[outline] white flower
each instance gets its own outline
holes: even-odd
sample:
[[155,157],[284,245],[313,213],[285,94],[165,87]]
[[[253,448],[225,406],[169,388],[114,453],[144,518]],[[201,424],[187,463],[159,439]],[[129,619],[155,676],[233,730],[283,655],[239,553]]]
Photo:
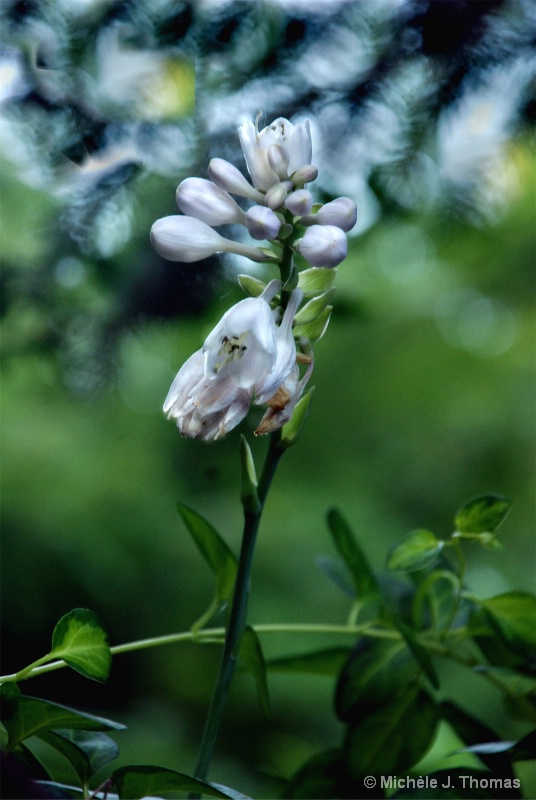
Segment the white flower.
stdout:
[[[168,417],[174,419],[181,433],[185,436],[207,440],[218,439],[234,428],[245,417],[254,396],[256,403],[270,402],[280,389],[290,402],[291,397],[286,386],[297,384],[292,377],[296,371],[296,349],[292,333],[292,320],[302,298],[301,289],[293,291],[279,327],[277,327],[269,303],[281,288],[281,281],[272,281],[260,297],[242,300],[229,309],[206,339],[202,348],[194,353],[185,363],[172,383],[163,408]],[[274,418],[271,430],[280,427]]]
[[347,255],[347,241],[345,233],[338,227],[331,225],[315,225],[307,229],[302,239],[296,242],[296,247],[301,255],[313,266],[333,268],[343,261]]
[[264,435],[279,429],[289,421],[292,416],[295,407],[301,396],[314,368],[314,358],[311,354],[307,370],[300,380],[298,367],[295,363],[292,370],[268,402],[268,408],[256,430],[254,435]]
[[270,208],[263,206],[253,206],[248,211],[246,215],[245,223],[249,233],[254,239],[261,240],[265,239],[270,240],[275,239],[279,232],[282,223],[278,216]]
[[224,238],[203,221],[189,216],[172,215],[158,220],[153,224],[151,231],[151,241],[154,248],[160,255],[169,260],[189,263],[201,260],[218,252],[230,252],[245,256],[255,261],[260,262],[270,260],[269,256],[259,248],[247,245]]
[[301,216],[308,215],[312,208],[313,200],[311,193],[307,190],[303,189],[299,189],[288,196],[285,202],[285,207],[295,216]]
[[347,197],[340,197],[322,206],[316,214],[309,215],[301,220],[301,224],[310,225],[318,224],[321,225],[333,225],[346,232],[351,230],[355,225],[357,218],[357,208],[355,202]]
[[251,186],[239,170],[232,163],[220,158],[214,158],[209,162],[208,171],[210,177],[213,182],[223,189],[233,194],[251,199],[257,203],[263,203],[264,199],[264,195],[256,189]]
[[245,224],[245,213],[231,196],[223,189],[206,179],[191,177],[181,182],[176,191],[176,201],[179,208],[183,213],[201,220],[209,225],[214,226],[236,223]]
[[309,121],[294,125],[284,118],[279,118],[259,132],[257,119],[255,125],[250,121],[243,124],[239,129],[239,137],[248,170],[254,185],[258,189],[265,191],[275,184],[280,182],[281,178],[271,165],[268,156],[268,149],[274,145],[278,145],[281,149],[271,151],[271,161],[279,170],[285,162],[287,166],[286,171],[289,176],[302,167],[310,164],[312,155],[312,147]]

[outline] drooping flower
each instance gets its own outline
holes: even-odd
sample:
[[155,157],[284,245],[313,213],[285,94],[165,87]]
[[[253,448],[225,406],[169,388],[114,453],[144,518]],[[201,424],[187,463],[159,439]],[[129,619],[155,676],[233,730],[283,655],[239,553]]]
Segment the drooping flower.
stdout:
[[[247,167],[255,188],[266,191],[273,185],[290,176],[302,167],[310,165],[312,156],[312,147],[309,120],[295,125],[283,118],[279,118],[270,125],[259,131],[257,118],[255,125],[249,120],[239,128],[239,136]],[[268,149],[274,145],[278,146],[270,152],[270,160],[268,156]],[[286,175],[282,174],[286,163]]]
[[347,239],[345,233],[338,227],[331,225],[319,225],[315,224],[307,229],[302,239],[295,243],[300,253],[312,266],[334,268],[347,257]]
[[247,245],[223,237],[207,224],[199,219],[189,216],[172,215],[156,220],[151,229],[151,241],[154,248],[160,255],[169,260],[189,263],[201,260],[218,252],[229,252],[245,256],[257,262],[267,261],[271,258],[260,248]]
[[246,415],[253,397],[258,404],[268,401],[288,380],[296,365],[296,349],[292,333],[292,321],[302,296],[301,290],[294,290],[278,328],[269,303],[281,288],[281,281],[272,281],[260,297],[242,300],[229,309],[206,339],[203,346],[186,361],[173,382],[164,405],[164,412],[173,419],[184,436],[206,440],[218,439],[234,428]]

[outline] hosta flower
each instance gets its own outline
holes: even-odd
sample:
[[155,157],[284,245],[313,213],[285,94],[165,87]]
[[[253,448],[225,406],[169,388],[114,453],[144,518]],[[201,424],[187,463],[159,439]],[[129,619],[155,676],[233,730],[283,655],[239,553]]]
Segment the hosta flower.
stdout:
[[333,225],[346,232],[351,230],[355,225],[357,218],[357,208],[355,202],[347,197],[340,197],[322,206],[316,214],[309,215],[301,220],[301,224],[311,225],[315,224],[326,225]]
[[179,209],[185,214],[201,220],[209,225],[214,226],[236,223],[245,224],[245,213],[225,190],[208,180],[195,177],[190,177],[181,182],[176,191],[176,199]]
[[160,255],[169,260],[189,263],[201,260],[218,252],[229,252],[245,256],[257,262],[267,261],[271,258],[259,248],[247,245],[227,239],[216,232],[207,224],[199,219],[188,216],[171,215],[157,220],[153,225],[151,231],[151,241],[154,248]]
[[345,233],[338,227],[331,225],[319,225],[315,224],[307,229],[302,239],[295,243],[300,253],[312,266],[333,268],[343,261],[347,255],[347,239]]
[[[302,167],[310,164],[312,156],[312,147],[309,120],[295,125],[283,118],[279,118],[259,132],[257,119],[255,125],[250,121],[243,124],[239,129],[239,137],[248,170],[254,185],[258,189],[265,191],[283,179],[291,175]],[[286,175],[278,174],[284,167],[287,163]],[[270,152],[270,161],[268,155],[269,148],[275,145],[279,146]]]
[[223,159],[218,158],[214,158],[209,162],[208,171],[210,177],[213,182],[226,191],[236,195],[250,199],[257,203],[263,203],[264,199],[264,195],[248,183],[246,179],[238,169],[231,163]]
[[285,202],[285,207],[295,216],[301,216],[308,215],[312,208],[313,200],[311,193],[307,190],[301,189],[294,192],[288,196]]
[[254,206],[247,211],[245,223],[249,233],[254,239],[261,240],[265,239],[270,240],[277,238],[282,223],[278,216],[269,208],[265,206]]
[[305,373],[300,380],[298,364],[295,364],[292,370],[268,402],[268,408],[255,431],[255,435],[264,435],[279,429],[291,419],[295,407],[302,395],[305,387],[312,373],[314,365],[314,359],[311,353],[309,364]]
[[272,281],[260,297],[242,300],[229,309],[205,341],[204,345],[186,361],[173,382],[164,405],[164,412],[173,419],[184,436],[206,440],[218,439],[234,428],[246,415],[253,397],[260,403],[269,401],[289,379],[296,367],[296,350],[292,332],[292,321],[302,296],[301,290],[293,290],[279,328],[269,304],[281,287],[280,281]]

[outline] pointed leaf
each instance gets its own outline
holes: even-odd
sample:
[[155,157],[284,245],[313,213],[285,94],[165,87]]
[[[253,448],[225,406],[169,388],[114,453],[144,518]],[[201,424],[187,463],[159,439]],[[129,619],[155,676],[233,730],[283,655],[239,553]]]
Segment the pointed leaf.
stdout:
[[407,625],[399,618],[393,617],[393,621],[396,626],[402,635],[408,647],[419,665],[434,688],[439,690],[440,684],[439,678],[429,654],[425,647],[421,643],[415,631]]
[[334,287],[313,298],[300,309],[295,316],[296,325],[302,325],[314,322],[329,304],[336,290]]
[[331,509],[327,516],[328,525],[336,547],[344,561],[352,578],[355,588],[356,596],[362,600],[378,595],[378,585],[376,579],[363,550],[340,512],[336,509]]
[[314,321],[301,324],[296,324],[293,329],[293,333],[296,338],[305,337],[311,342],[315,342],[322,338],[328,325],[333,307],[329,305],[316,317]]
[[32,697],[20,695],[19,697],[9,697],[4,700],[4,710],[5,716],[3,721],[9,736],[8,750],[12,750],[15,746],[28,737],[44,731],[68,728],[73,728],[90,731],[123,730],[125,726],[107,719],[74,710],[69,707]]
[[252,297],[256,297],[260,296],[266,287],[266,283],[258,279],[246,274],[237,275],[239,284],[246,294]]
[[298,286],[302,289],[304,296],[314,296],[319,295],[327,291],[333,286],[337,275],[337,268],[332,269],[320,267],[311,267],[300,272]]
[[457,513],[454,522],[456,530],[461,533],[494,533],[506,518],[512,506],[512,501],[502,495],[490,494],[474,498],[464,505]]
[[116,759],[119,755],[119,748],[115,741],[104,733],[65,729],[64,730],[50,731],[38,734],[39,738],[45,741],[68,759],[79,777],[82,783],[86,783],[93,774]]
[[437,539],[433,533],[427,530],[419,529],[409,534],[391,549],[387,562],[387,568],[394,571],[409,572],[422,569],[430,565],[438,558],[444,545],[443,541]]
[[182,504],[178,504],[177,508],[189,532],[202,555],[215,575],[216,581],[215,596],[209,608],[192,627],[193,630],[201,628],[215,612],[229,603],[233,593],[236,575],[237,566],[235,557],[220,535],[203,517],[193,510]]
[[249,625],[244,632],[241,642],[239,653],[240,657],[251,671],[255,680],[259,702],[264,715],[266,719],[270,720],[272,716],[268,687],[266,665],[259,639],[256,633]]
[[482,602],[481,604],[488,616],[493,627],[511,651],[530,661],[536,658],[536,596],[525,592],[508,592]]
[[351,653],[351,649],[347,647],[335,647],[292,656],[288,656],[270,660],[267,664],[268,669],[272,671],[331,676],[335,676],[339,674]]
[[300,435],[308,415],[310,403],[313,396],[314,386],[299,400],[294,409],[290,420],[282,427],[280,437],[279,448],[286,449],[296,443]]
[[240,441],[241,481],[241,500],[245,513],[257,514],[260,510],[261,506],[259,499],[257,490],[258,484],[253,457],[248,442],[242,434]]
[[107,680],[110,670],[112,658],[107,634],[96,614],[89,609],[77,608],[62,617],[57,624],[53,632],[51,656],[61,659],[78,672],[87,677],[101,682]]
[[49,730],[50,731],[44,731],[38,734],[38,738],[47,743],[68,760],[76,773],[82,785],[88,781],[92,773],[89,760],[85,753],[75,744],[57,733]]
[[425,755],[433,740],[438,720],[437,708],[433,700],[426,692],[415,689],[408,689],[393,701],[374,709],[369,714],[360,717],[349,727],[345,743],[345,757],[347,769],[354,780],[360,780],[369,775],[393,775],[410,769]]
[[149,796],[164,797],[171,792],[188,792],[220,798],[229,798],[229,795],[207,783],[173,770],[154,766],[134,765],[122,767],[114,772],[113,777],[119,796],[120,800],[139,800]]

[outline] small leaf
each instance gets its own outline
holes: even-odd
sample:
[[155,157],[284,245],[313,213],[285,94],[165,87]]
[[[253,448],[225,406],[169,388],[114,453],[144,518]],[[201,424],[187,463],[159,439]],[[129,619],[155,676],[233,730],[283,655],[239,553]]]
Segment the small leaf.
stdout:
[[437,707],[431,697],[424,691],[410,688],[393,701],[374,709],[370,713],[355,720],[349,727],[345,743],[345,758],[348,771],[354,780],[360,780],[369,775],[394,775],[408,770],[424,756],[433,741],[438,721]]
[[259,513],[261,506],[257,490],[258,484],[253,457],[248,443],[243,434],[240,439],[241,484],[241,502],[245,512],[255,514]]
[[422,569],[430,565],[439,557],[444,545],[443,540],[438,540],[432,532],[422,529],[418,529],[409,534],[391,549],[387,562],[387,568],[394,571],[409,572]]
[[418,673],[418,667],[410,651],[404,642],[381,639],[372,639],[362,638],[354,649],[341,673],[336,687],[335,702],[336,713],[342,721],[347,721],[357,719],[371,712],[374,708],[381,707],[395,703],[399,695],[407,693],[408,686]]
[[511,651],[529,661],[536,659],[536,596],[523,592],[508,592],[480,603],[487,614],[493,627]]
[[336,290],[334,287],[312,299],[299,310],[295,316],[296,325],[302,325],[314,322],[320,315],[328,305]]
[[243,289],[245,293],[252,297],[256,297],[260,296],[266,287],[266,285],[263,281],[246,274],[240,274],[238,277],[239,286]]
[[311,342],[315,342],[322,338],[328,325],[333,307],[328,305],[321,314],[318,315],[314,321],[302,324],[296,324],[293,329],[293,333],[296,338],[305,337]]
[[8,750],[12,750],[15,746],[30,736],[46,731],[67,728],[73,728],[90,731],[123,730],[125,726],[107,719],[74,710],[69,707],[32,697],[20,695],[4,699],[4,708],[5,717],[3,721],[9,736]]
[[255,680],[259,702],[264,715],[267,720],[271,719],[272,715],[268,688],[266,664],[259,639],[256,633],[249,625],[244,632],[241,642],[239,653],[240,657],[251,671]]
[[236,558],[216,530],[201,516],[183,504],[178,504],[177,508],[189,532],[202,555],[216,577],[216,586],[214,599],[208,609],[192,627],[192,631],[200,628],[221,608],[226,606],[231,600],[234,588],[237,567]]
[[461,533],[494,533],[505,519],[511,509],[512,503],[508,498],[495,494],[491,494],[474,498],[464,505],[457,513],[454,522],[456,530]]
[[302,289],[304,296],[314,296],[322,294],[331,288],[335,281],[337,274],[337,268],[332,269],[320,267],[321,268],[314,267],[300,271],[298,287]]
[[288,656],[270,660],[267,664],[268,669],[272,671],[330,676],[334,676],[339,674],[351,653],[350,647],[334,647],[308,653]]
[[150,796],[164,797],[171,792],[190,792],[220,798],[227,798],[231,797],[210,784],[173,770],[155,766],[134,765],[123,767],[114,772],[113,777],[119,796],[120,800],[138,800]]
[[407,625],[399,618],[393,617],[393,621],[396,626],[402,635],[408,647],[419,665],[434,688],[439,690],[440,686],[439,678],[429,654],[425,647],[421,644],[415,631]]
[[328,526],[338,551],[343,559],[353,580],[357,597],[362,600],[378,595],[378,587],[376,579],[363,550],[340,512],[336,509],[331,509],[328,513],[327,518]]
[[308,415],[310,403],[313,395],[314,388],[312,388],[299,400],[294,409],[290,420],[282,426],[279,444],[279,448],[286,449],[296,443],[300,435]]
[[112,658],[109,643],[108,636],[96,614],[89,609],[77,608],[62,617],[57,624],[53,632],[51,656],[63,660],[76,671],[88,678],[103,682],[108,679]]

